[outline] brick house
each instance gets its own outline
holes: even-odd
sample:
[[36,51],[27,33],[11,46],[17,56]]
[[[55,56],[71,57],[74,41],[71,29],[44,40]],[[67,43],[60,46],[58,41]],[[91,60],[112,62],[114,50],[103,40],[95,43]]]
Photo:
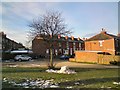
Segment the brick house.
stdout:
[[120,53],[120,34],[117,35],[117,36],[110,34],[108,34],[103,28],[102,31],[98,34],[90,38],[85,40],[85,51],[75,51],[75,56],[74,58],[70,58],[69,61],[82,62],[96,63],[99,64],[110,64],[111,61],[115,61],[120,62],[120,55],[119,57]]
[[16,41],[10,39],[6,36],[7,35],[3,33],[5,32],[0,32],[1,43],[0,44],[1,44],[0,47],[3,51],[9,51],[15,49],[21,48],[25,48],[21,43],[17,43]]
[[2,52],[1,56],[0,57],[0,58],[5,59],[9,59],[13,56],[10,55],[10,51],[15,49],[24,48],[25,48],[21,43],[17,43],[16,41],[10,39],[6,36],[7,35],[3,33],[5,32],[0,32],[0,52]]
[[101,51],[106,53],[115,55],[120,53],[120,37],[119,33],[118,36],[112,35],[113,34],[108,34],[103,28],[102,31],[98,34],[90,38],[85,41],[85,50],[88,51]]
[[[52,41],[54,42],[53,45],[53,54],[56,56],[65,54],[72,55],[73,55],[75,50],[84,50],[84,41],[79,38],[69,37],[65,36],[67,37],[60,37]],[[32,49],[33,53],[37,55],[44,56],[49,55],[50,52],[49,47],[47,43],[48,42],[46,42],[39,36],[37,36],[33,39],[32,44]]]

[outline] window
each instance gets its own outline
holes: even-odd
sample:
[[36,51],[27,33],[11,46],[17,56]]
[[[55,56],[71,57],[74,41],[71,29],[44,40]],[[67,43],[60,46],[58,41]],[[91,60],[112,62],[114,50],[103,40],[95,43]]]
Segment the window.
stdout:
[[70,48],[70,55],[72,55],[72,48]]
[[74,52],[76,48],[75,46],[75,43],[74,41],[73,46]]
[[59,41],[59,47],[61,47],[61,43]]
[[55,54],[58,55],[58,52],[56,48],[55,50]]
[[116,39],[116,47],[119,47],[118,39]]
[[0,49],[2,49],[2,44],[0,42]]
[[81,50],[81,46],[82,46],[80,42],[79,44],[79,50]]
[[69,42],[67,42],[66,47],[68,50],[69,48]]
[[46,49],[46,53],[48,54],[49,53],[49,49]]
[[99,41],[99,46],[102,47],[103,46],[103,42],[105,41]]

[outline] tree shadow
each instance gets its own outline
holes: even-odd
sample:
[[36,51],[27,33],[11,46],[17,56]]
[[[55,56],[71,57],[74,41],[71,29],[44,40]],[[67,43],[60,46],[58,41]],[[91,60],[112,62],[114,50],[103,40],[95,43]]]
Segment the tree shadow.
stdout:
[[73,86],[77,84],[80,85],[84,85],[82,84],[86,85],[99,83],[103,83],[112,81],[119,82],[120,82],[120,77],[110,77],[108,78],[94,78],[81,80],[73,81],[71,81],[59,83],[60,86]]

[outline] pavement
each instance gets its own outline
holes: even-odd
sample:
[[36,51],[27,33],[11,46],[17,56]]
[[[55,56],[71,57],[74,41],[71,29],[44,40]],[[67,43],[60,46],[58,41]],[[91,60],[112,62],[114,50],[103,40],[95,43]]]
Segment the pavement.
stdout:
[[[63,66],[68,66],[70,68],[120,68],[120,66],[112,65],[108,65],[94,64],[80,63],[75,62],[71,62],[67,60],[61,60],[58,59],[54,60],[55,67],[58,67],[59,68]],[[10,60],[7,60],[3,62],[2,61],[2,66],[15,67],[47,67],[48,63],[49,60],[45,59],[40,59],[36,60],[26,61],[18,62],[20,61],[14,62],[14,60],[8,61]]]

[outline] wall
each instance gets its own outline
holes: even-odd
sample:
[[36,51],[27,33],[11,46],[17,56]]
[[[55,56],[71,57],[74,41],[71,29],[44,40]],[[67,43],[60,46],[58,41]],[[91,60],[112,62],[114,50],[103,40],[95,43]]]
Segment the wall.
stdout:
[[[107,52],[111,54],[115,54],[115,48],[114,43],[114,39],[111,39],[107,40],[102,40],[90,41],[86,41],[85,44],[85,50],[96,51],[100,51]],[[101,41],[101,46],[100,44]]]
[[78,62],[88,62],[97,63],[97,53],[93,52],[88,52],[80,51],[76,51],[75,54],[75,61]]
[[34,41],[33,39],[32,46],[32,50],[35,54],[39,55],[44,56],[46,51],[46,45],[47,45],[43,40],[39,39],[35,39]]
[[90,51],[92,52],[82,51],[76,51],[75,54],[75,58],[70,58],[69,61],[82,62],[94,63],[101,64],[111,64],[108,62],[113,61],[120,61],[120,56],[114,55],[109,55],[97,54],[97,52],[94,52]]

